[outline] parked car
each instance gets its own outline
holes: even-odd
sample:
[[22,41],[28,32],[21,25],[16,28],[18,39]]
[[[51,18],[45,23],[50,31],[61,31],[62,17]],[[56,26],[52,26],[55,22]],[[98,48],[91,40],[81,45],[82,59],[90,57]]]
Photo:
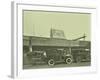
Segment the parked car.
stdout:
[[73,58],[71,54],[66,52],[69,52],[63,48],[55,48],[53,49],[47,49],[43,51],[33,51],[29,53],[28,54],[27,56],[31,58],[29,59],[33,59],[31,60],[35,62],[42,61],[46,63],[50,66],[54,66],[56,63],[61,62],[65,62],[67,64],[71,64],[73,62]]

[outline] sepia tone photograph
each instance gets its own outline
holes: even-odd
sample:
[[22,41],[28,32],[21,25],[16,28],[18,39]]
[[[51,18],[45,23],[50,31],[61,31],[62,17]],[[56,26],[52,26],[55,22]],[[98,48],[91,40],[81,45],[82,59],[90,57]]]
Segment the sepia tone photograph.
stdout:
[[35,10],[34,10],[23,10],[22,14],[23,24],[23,46],[23,69],[37,69],[48,68],[52,68],[77,67],[91,66],[91,14],[89,13],[70,12],[49,11]]

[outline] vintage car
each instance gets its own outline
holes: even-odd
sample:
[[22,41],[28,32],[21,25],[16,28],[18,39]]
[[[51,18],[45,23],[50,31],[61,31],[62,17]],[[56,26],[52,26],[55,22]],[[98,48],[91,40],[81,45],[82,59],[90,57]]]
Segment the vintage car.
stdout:
[[71,54],[70,55],[69,51],[66,50],[62,48],[63,49],[57,48],[51,48],[53,49],[50,48],[48,49],[47,49],[44,51],[33,51],[27,54],[27,56],[34,62],[32,63],[36,62],[35,63],[41,62],[41,61],[46,63],[50,66],[53,66],[57,63],[61,62],[65,62],[67,64],[71,64],[73,62],[73,58]]

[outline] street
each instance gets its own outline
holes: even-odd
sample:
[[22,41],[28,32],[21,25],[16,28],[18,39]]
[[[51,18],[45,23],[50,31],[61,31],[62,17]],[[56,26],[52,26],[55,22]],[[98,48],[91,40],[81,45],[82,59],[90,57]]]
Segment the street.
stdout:
[[36,64],[34,65],[35,64],[31,65],[25,65],[24,64],[23,69],[35,69],[48,68],[55,68],[68,67],[77,67],[90,66],[91,65],[90,62],[82,62],[80,63],[76,63],[68,64],[62,63],[58,63],[53,66],[49,66],[46,64],[45,63],[41,64]]

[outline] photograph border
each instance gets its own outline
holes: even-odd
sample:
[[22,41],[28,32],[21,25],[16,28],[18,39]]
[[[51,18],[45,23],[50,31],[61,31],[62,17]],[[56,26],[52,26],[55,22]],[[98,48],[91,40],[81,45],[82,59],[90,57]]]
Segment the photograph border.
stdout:
[[[12,57],[11,62],[11,75],[13,78],[24,77],[42,77],[47,76],[51,77],[49,76],[64,75],[70,74],[83,73],[89,73],[96,72],[97,70],[97,59],[96,52],[97,54],[96,49],[96,43],[95,45],[96,41],[94,40],[96,33],[95,35],[96,29],[96,25],[97,27],[96,20],[96,8],[89,7],[83,6],[82,7],[68,6],[50,5],[34,4],[29,3],[31,4],[16,2],[12,2],[11,9],[12,7],[11,14],[12,18],[11,23],[11,29],[12,43],[11,47],[12,45],[11,59]],[[22,36],[23,38],[22,31],[22,13],[23,9],[32,10],[42,10],[51,11],[70,12],[75,12],[86,13],[90,13],[91,15],[91,36],[92,34],[91,39],[91,66],[85,67],[76,67],[72,68],[74,67],[60,68],[40,69],[24,70],[23,71],[23,66],[22,61],[23,63],[22,59],[23,55],[22,49],[23,49],[22,43],[23,45]],[[46,74],[47,73],[49,74]]]

